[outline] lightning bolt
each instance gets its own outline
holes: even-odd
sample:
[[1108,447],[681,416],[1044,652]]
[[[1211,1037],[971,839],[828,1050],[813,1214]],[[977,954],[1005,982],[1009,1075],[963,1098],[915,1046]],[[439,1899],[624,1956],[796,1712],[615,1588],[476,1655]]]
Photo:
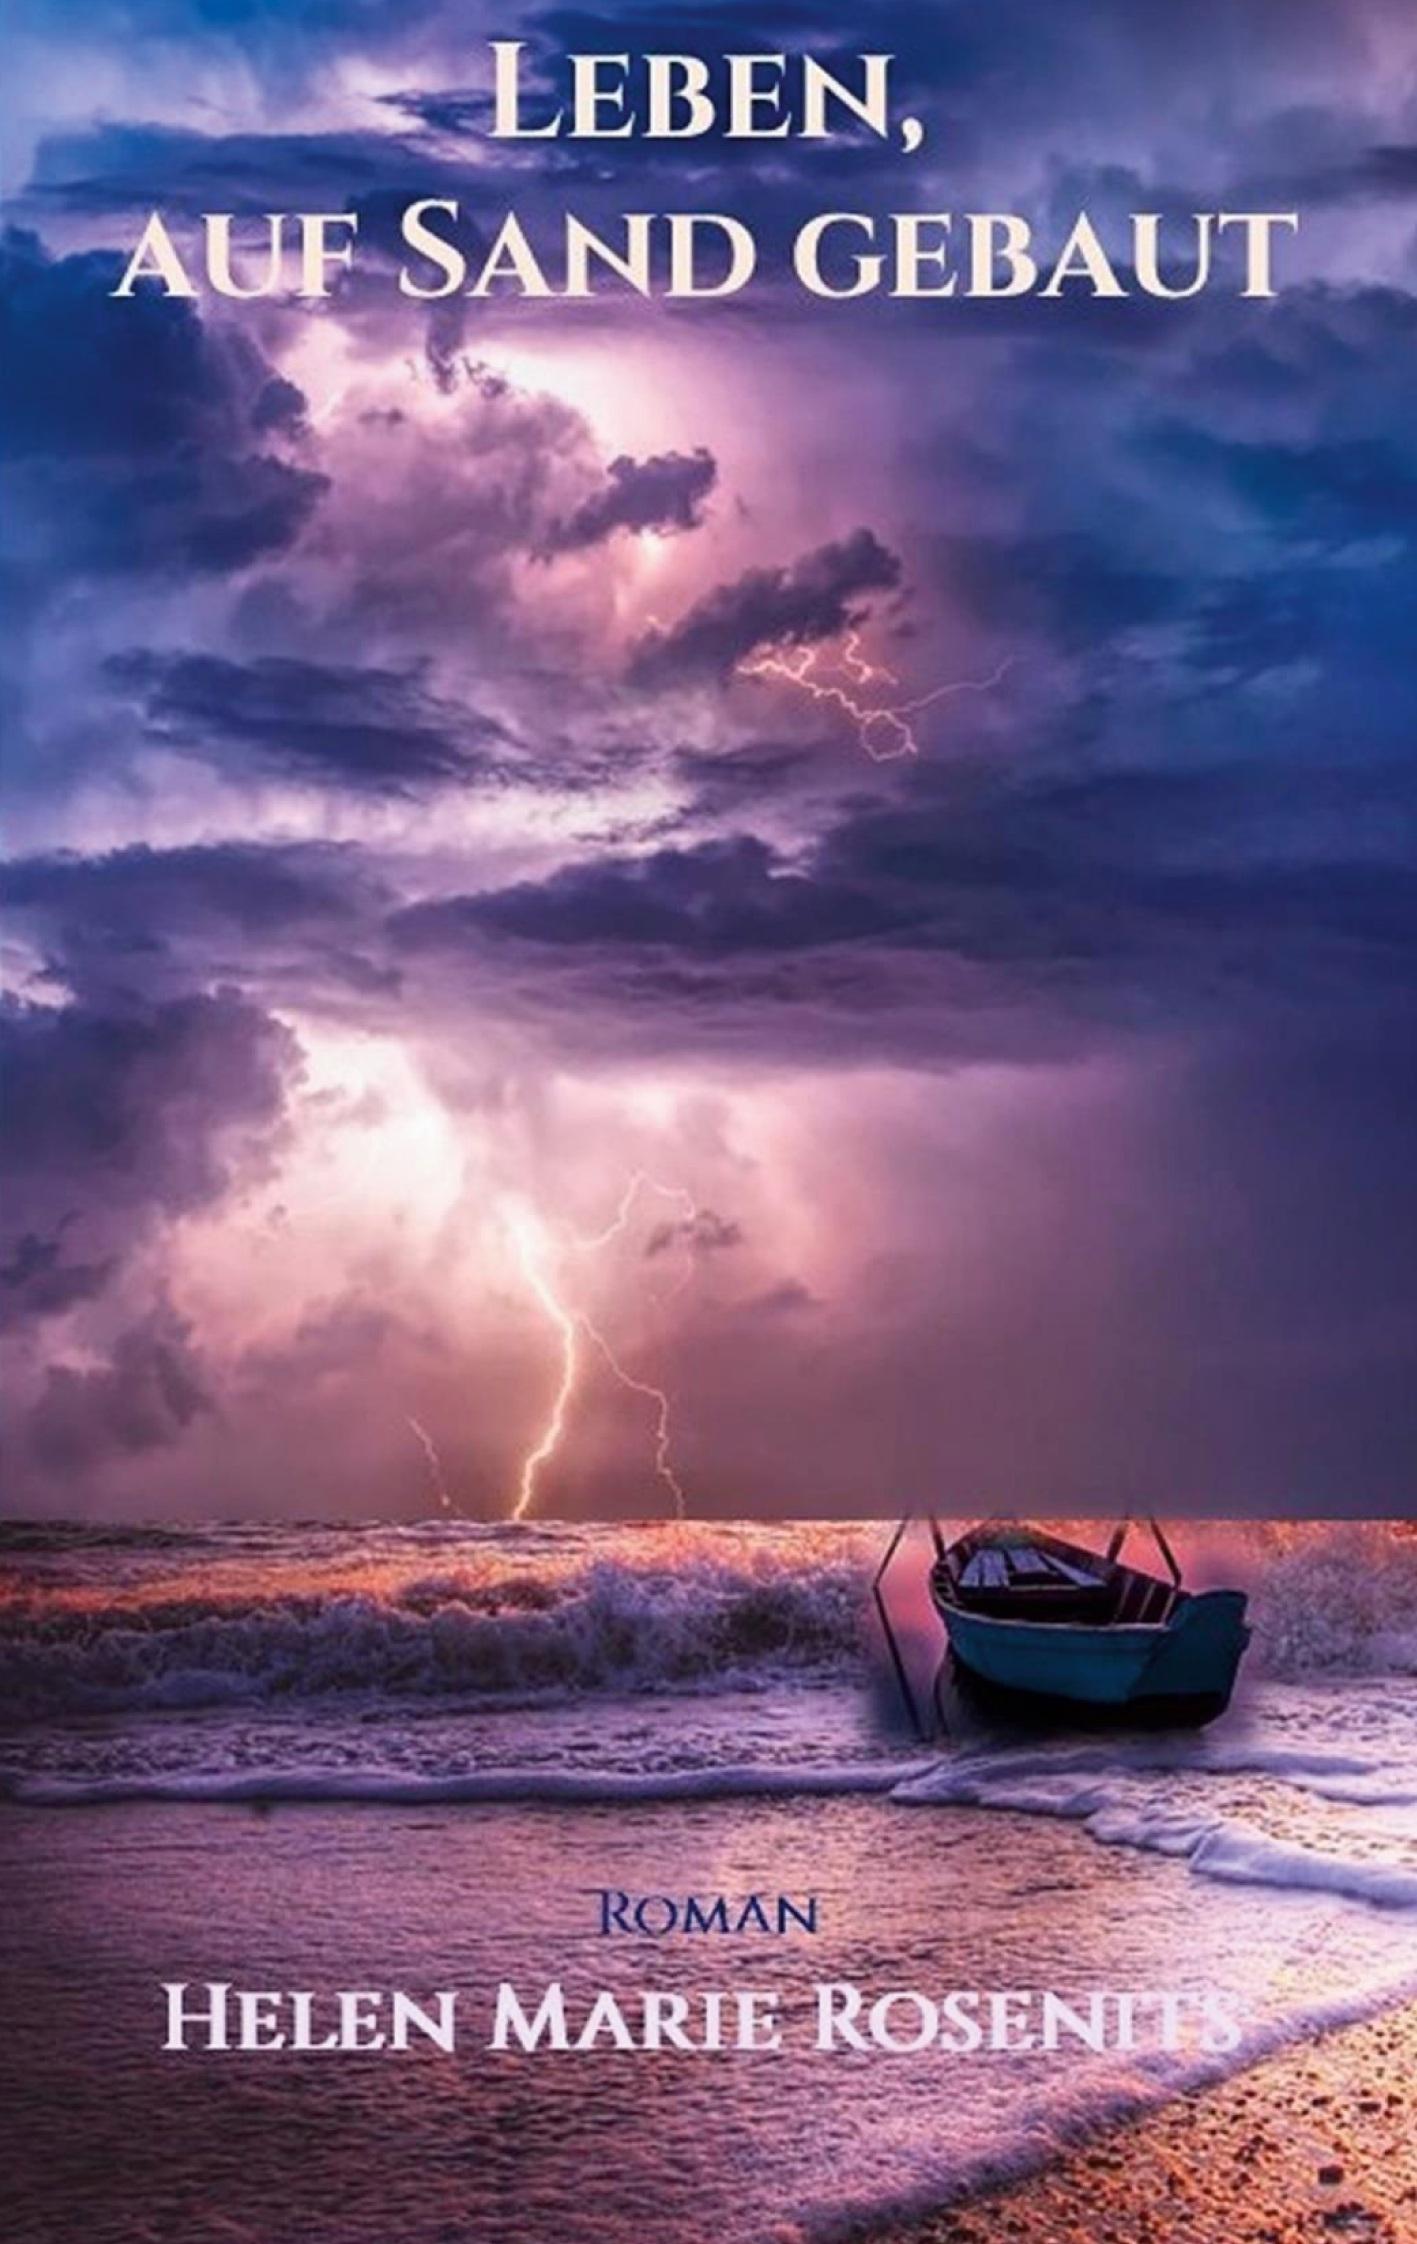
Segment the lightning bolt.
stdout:
[[545,1265],[545,1238],[541,1227],[529,1211],[519,1207],[509,1211],[509,1229],[521,1272],[532,1294],[560,1341],[560,1377],[548,1418],[537,1441],[521,1463],[516,1499],[510,1515],[513,1520],[524,1520],[534,1505],[539,1474],[561,1446],[567,1413],[576,1388],[579,1370],[578,1318],[561,1303]]
[[[690,1242],[701,1211],[692,1194],[684,1187],[661,1182],[644,1171],[637,1171],[628,1179],[613,1219],[603,1230],[593,1235],[573,1235],[569,1243],[577,1252],[593,1252],[604,1248],[625,1234],[636,1204],[642,1194],[652,1194],[677,1204],[683,1213],[679,1229]],[[688,1286],[693,1274],[692,1258],[686,1258],[678,1282],[657,1296],[661,1303],[674,1299]]]
[[573,1235],[571,1245],[580,1252],[597,1251],[624,1234],[636,1203],[642,1192],[649,1192],[678,1203],[683,1208],[685,1224],[692,1224],[700,1211],[687,1188],[662,1183],[642,1171],[637,1171],[628,1179],[613,1219],[601,1232],[589,1236]]
[[613,1375],[626,1389],[653,1402],[655,1406],[654,1449],[654,1468],[657,1476],[668,1490],[674,1501],[676,1517],[682,1520],[686,1513],[685,1492],[673,1468],[670,1456],[671,1421],[671,1403],[666,1391],[627,1372],[617,1358],[605,1337],[588,1319],[583,1318],[582,1323],[587,1334],[599,1351]]
[[[580,1378],[583,1340],[590,1342],[621,1387],[654,1403],[654,1471],[673,1499],[677,1518],[685,1517],[685,1492],[670,1462],[671,1404],[667,1391],[626,1371],[605,1336],[582,1308],[572,1307],[561,1298],[551,1266],[551,1244],[543,1223],[520,1203],[507,1210],[508,1230],[520,1271],[534,1300],[558,1338],[560,1371],[556,1390],[541,1432],[521,1463],[511,1520],[524,1520],[535,1507],[541,1471],[559,1451]],[[584,1252],[604,1245],[624,1232],[640,1190],[651,1188],[694,1203],[677,1188],[660,1187],[637,1172],[627,1186],[612,1222],[601,1234],[570,1241]]]
[[794,649],[772,649],[737,666],[737,675],[754,680],[776,679],[806,694],[812,700],[838,708],[855,727],[858,744],[874,762],[882,763],[920,754],[920,743],[911,719],[947,698],[994,690],[1012,667],[1012,658],[1005,658],[986,679],[947,680],[919,696],[895,703],[864,700],[857,689],[880,684],[898,685],[896,673],[871,661],[861,653],[859,634],[853,629],[835,652],[849,683],[818,675],[822,651],[818,646]]
[[880,683],[899,684],[898,675],[891,669],[873,663],[863,656],[860,650],[860,632],[853,629],[847,632],[839,652],[839,660],[858,684]]
[[418,1419],[409,1414],[407,1424],[423,1451],[427,1462],[430,1485],[442,1511],[453,1515],[457,1510],[448,1490],[438,1450],[430,1434]]

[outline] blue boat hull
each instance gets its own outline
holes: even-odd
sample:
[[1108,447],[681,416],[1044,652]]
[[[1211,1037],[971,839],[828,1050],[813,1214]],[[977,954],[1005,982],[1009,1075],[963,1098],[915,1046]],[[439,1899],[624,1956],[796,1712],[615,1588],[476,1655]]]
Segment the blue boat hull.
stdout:
[[1249,1634],[1245,1621],[1245,1597],[1237,1591],[1214,1591],[1187,1597],[1165,1624],[1096,1626],[1024,1621],[978,1614],[947,1604],[942,1615],[956,1661],[969,1676],[997,1693],[1057,1710],[1060,1701],[1071,1708],[1132,1719],[1208,1720],[1227,1706]]

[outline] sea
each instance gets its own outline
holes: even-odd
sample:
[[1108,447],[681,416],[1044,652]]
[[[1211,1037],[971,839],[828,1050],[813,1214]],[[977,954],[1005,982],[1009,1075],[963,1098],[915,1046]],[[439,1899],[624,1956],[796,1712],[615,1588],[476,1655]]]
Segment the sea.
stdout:
[[[1200,1733],[1037,1734],[999,1727],[945,1687],[946,1734],[922,1745],[905,1721],[870,1603],[882,1525],[476,1523],[445,1518],[408,1524],[12,1525],[0,1531],[0,2104],[15,2121],[7,2238],[121,2244],[212,2238],[222,2244],[626,2244],[793,2244],[869,2233],[1036,2168],[1061,2148],[1323,2031],[1417,1999],[1417,1534],[1397,1524],[1202,1525],[1180,1534],[1189,1580],[1245,1587],[1255,1633],[1230,1713]],[[553,1980],[581,2007],[598,1991],[771,1989],[782,2003],[783,2048],[763,2051],[494,2051],[474,2032],[456,2048],[358,2054],[164,2052],[165,1983],[268,1989],[460,1989],[477,2018],[503,1982],[533,2000]],[[1235,2048],[817,2049],[807,2028],[819,1984],[915,1991],[1220,1992],[1240,2023]],[[603,1935],[600,1895],[815,1896],[817,1931]],[[917,1534],[888,1583],[908,1662],[924,1695],[938,1658]]]

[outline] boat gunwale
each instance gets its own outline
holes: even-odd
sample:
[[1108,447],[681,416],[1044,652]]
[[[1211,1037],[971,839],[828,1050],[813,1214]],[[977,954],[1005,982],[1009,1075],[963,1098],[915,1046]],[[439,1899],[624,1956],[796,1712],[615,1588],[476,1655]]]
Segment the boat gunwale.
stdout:
[[977,1613],[962,1603],[938,1600],[939,1609],[948,1626],[948,1617],[958,1616],[972,1626],[982,1626],[993,1629],[1044,1631],[1053,1637],[1065,1631],[1088,1639],[1129,1636],[1141,1638],[1161,1637],[1172,1630],[1183,1607],[1178,1606],[1166,1620],[1158,1622],[1076,1621],[1050,1621],[1038,1618]]

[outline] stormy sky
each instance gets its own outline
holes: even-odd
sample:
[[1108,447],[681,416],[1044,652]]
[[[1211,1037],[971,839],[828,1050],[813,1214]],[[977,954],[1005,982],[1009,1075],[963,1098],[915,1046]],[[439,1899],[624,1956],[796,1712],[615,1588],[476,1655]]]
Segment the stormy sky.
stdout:
[[[761,1514],[945,1509],[1400,1512],[1417,1508],[1417,889],[1417,26],[1406,0],[881,1],[867,21],[813,0],[613,11],[430,0],[17,0],[9,92],[0,353],[9,818],[2,1037],[8,1508],[98,1517],[508,1512],[579,1515]],[[812,303],[770,277],[729,305],[403,300],[392,285],[399,209],[423,194],[457,199],[471,247],[514,205],[533,231],[628,210],[732,210],[778,249],[812,210],[1021,210],[1044,230],[1084,207],[1114,230],[1129,210],[1299,209],[1276,300]],[[489,37],[522,37],[549,80],[564,51],[894,53],[899,98],[929,123],[919,156],[857,131],[825,145],[488,143]],[[325,303],[109,295],[152,207],[187,241],[202,211],[357,210],[361,260]]]

